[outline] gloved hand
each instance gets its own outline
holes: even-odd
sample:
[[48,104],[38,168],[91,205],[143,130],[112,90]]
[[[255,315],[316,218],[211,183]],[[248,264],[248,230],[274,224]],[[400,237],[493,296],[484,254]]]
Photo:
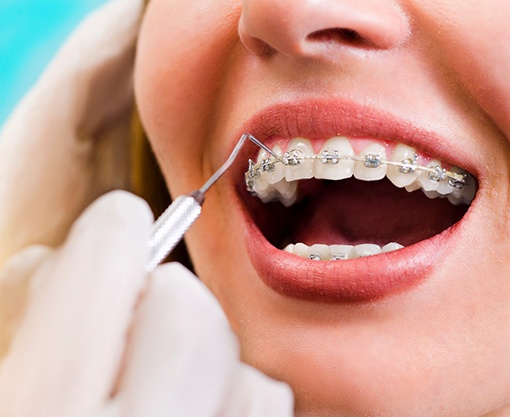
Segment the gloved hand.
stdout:
[[124,192],[113,192],[99,199],[74,224],[66,241],[60,248],[31,247],[12,257],[0,273],[0,416],[5,417],[195,417],[284,417],[292,415],[292,394],[286,385],[272,380],[239,361],[238,343],[218,303],[201,282],[182,266],[174,263],[160,266],[148,276],[144,271],[147,255],[147,244],[152,218],[149,208],[139,199]]

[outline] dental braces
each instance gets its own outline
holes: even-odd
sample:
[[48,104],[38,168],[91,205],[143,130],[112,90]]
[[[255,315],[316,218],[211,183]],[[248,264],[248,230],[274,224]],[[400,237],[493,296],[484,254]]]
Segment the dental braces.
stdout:
[[440,164],[432,162],[427,166],[418,165],[418,155],[414,154],[412,158],[407,158],[400,161],[400,162],[383,159],[381,154],[371,153],[364,156],[357,156],[341,155],[338,150],[324,150],[321,154],[311,155],[304,155],[302,151],[298,149],[292,149],[281,156],[270,158],[265,158],[261,162],[257,163],[250,159],[248,163],[248,170],[245,174],[245,180],[247,188],[250,193],[255,193],[254,189],[255,181],[260,177],[263,172],[274,172],[276,163],[282,163],[288,166],[297,166],[301,164],[306,160],[320,160],[322,164],[336,165],[343,161],[348,161],[361,162],[367,168],[376,169],[383,165],[399,167],[399,172],[403,174],[412,174],[418,171],[428,173],[429,180],[439,183],[443,181],[447,181],[449,185],[456,189],[460,190],[467,185],[467,174],[453,172],[442,168]]

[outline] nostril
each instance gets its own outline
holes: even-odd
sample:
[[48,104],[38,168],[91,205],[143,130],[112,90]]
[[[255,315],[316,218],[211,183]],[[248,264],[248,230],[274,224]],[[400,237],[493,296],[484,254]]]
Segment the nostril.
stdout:
[[408,38],[410,28],[407,15],[402,12],[394,0],[300,0],[292,2],[288,0],[242,0],[242,8],[238,29],[240,39],[247,49],[263,57],[279,54],[295,57],[331,60],[340,55],[353,52],[358,49],[363,52],[399,48]]
[[307,36],[307,40],[314,42],[340,43],[347,44],[353,46],[370,46],[370,42],[364,38],[356,31],[351,29],[345,28],[330,28],[328,29],[320,30],[312,33]]

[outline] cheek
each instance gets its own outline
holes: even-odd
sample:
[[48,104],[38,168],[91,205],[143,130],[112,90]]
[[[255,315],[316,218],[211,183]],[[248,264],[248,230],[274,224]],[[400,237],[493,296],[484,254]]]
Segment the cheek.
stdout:
[[474,0],[451,1],[435,0],[428,2],[417,2],[414,6],[416,19],[415,24],[429,39],[433,39],[433,49],[430,55],[441,60],[441,64],[448,68],[462,88],[472,96],[473,106],[481,107],[498,127],[508,137],[510,133],[510,83],[508,83],[508,71],[510,67],[510,48],[508,48],[508,16],[510,16],[510,3],[506,0],[493,0],[486,2]]
[[237,38],[237,25],[240,13],[240,7],[237,0],[203,0],[187,2],[152,0],[144,18],[138,47],[135,77],[135,91],[140,115],[166,178],[171,192],[189,191],[201,183],[203,176],[201,172],[201,157],[207,150],[208,143],[207,138],[214,120],[214,104],[222,73]]

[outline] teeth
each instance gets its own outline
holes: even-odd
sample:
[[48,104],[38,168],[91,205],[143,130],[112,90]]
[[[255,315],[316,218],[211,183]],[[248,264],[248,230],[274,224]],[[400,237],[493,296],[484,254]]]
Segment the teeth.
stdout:
[[[269,187],[270,183],[269,179],[269,175],[265,175],[261,174],[259,178],[254,184],[254,190],[258,195],[263,194],[265,190]],[[262,164],[266,161],[268,160],[269,156],[265,150],[258,154],[257,163]],[[276,164],[275,163],[274,168],[276,168]]]
[[[279,163],[275,163],[273,169],[268,171],[264,173],[262,173],[262,176],[267,175],[270,184],[275,184],[281,181],[285,176],[285,172],[286,168],[283,164]],[[282,155],[282,151],[280,147],[277,145],[272,149],[277,155]]]
[[[260,164],[262,173],[260,171],[253,185],[253,190],[264,203],[276,200],[277,199],[286,206],[290,206],[295,202],[297,195],[297,181],[293,181],[289,182],[285,180],[286,166],[280,163],[271,162],[268,154],[264,150],[257,156],[257,164]],[[279,155],[282,155],[281,149],[278,145],[272,151]]]
[[355,250],[358,258],[366,257],[376,255],[381,253],[381,247],[377,245],[373,244],[362,244],[354,247]]
[[304,258],[308,258],[310,254],[310,248],[306,245],[302,243],[298,243],[293,247],[294,251],[293,253]]
[[353,174],[356,179],[368,181],[373,181],[380,180],[385,177],[387,170],[387,165],[381,162],[386,159],[386,152],[384,146],[375,143],[366,147],[359,155],[362,159],[361,161],[356,161],[354,165],[354,170]]
[[337,261],[367,257],[401,249],[405,246],[393,242],[386,245],[381,249],[380,245],[370,244],[362,244],[354,246],[348,245],[334,245],[316,244],[309,246],[302,243],[290,244],[285,247],[284,251],[294,254],[306,259],[315,260],[328,260]]
[[436,171],[433,173],[426,171],[421,172],[418,177],[417,181],[421,188],[425,191],[434,191],[438,189],[439,184],[442,173],[441,163],[436,160],[433,160],[426,166]]
[[353,246],[349,245],[330,245],[331,260],[343,260],[352,259],[357,257],[357,255]]
[[386,153],[386,147],[378,142],[372,143],[366,147],[356,156],[348,138],[342,137],[333,137],[324,143],[319,153],[315,154],[310,140],[302,138],[295,138],[290,141],[285,152],[277,145],[273,148],[273,152],[281,157],[280,161],[261,149],[255,163],[251,162],[246,177],[247,188],[265,202],[280,200],[285,206],[290,206],[296,201],[298,180],[312,178],[339,180],[353,176],[359,180],[374,181],[387,177],[396,187],[403,187],[409,192],[422,189],[429,198],[446,197],[453,204],[470,204],[476,194],[477,188],[476,180],[468,173],[457,167],[453,167],[448,170],[444,169],[440,161],[432,160],[425,166],[418,164],[418,157],[414,148],[401,144],[397,145],[388,160]]
[[297,190],[298,182],[296,181],[288,182],[283,180],[276,184],[275,185],[275,190],[277,191],[277,195],[282,204],[288,207],[295,203],[297,196]]
[[331,255],[329,246],[324,244],[314,244],[310,249],[310,256],[318,257],[318,260],[325,259],[330,259]]
[[351,145],[347,138],[341,137],[335,137],[328,140],[323,146],[320,152],[320,158],[316,160],[315,169],[315,177],[321,179],[339,180],[349,178],[353,175],[354,165],[355,164],[354,160],[340,159],[341,156],[348,157],[352,157],[355,155]]
[[314,168],[315,160],[311,158],[314,154],[312,146],[309,140],[300,138],[297,138],[290,141],[288,148],[290,151],[284,154],[284,158],[289,159],[290,163],[286,166],[285,173],[285,177],[286,181],[293,181],[301,179],[308,179],[314,177]]
[[419,173],[416,169],[417,165],[417,157],[415,149],[402,144],[398,144],[395,149],[390,159],[390,161],[398,163],[404,163],[405,166],[390,165],[388,167],[386,175],[394,185],[400,188],[411,185],[417,178]]
[[394,242],[392,242],[382,247],[382,253],[385,253],[397,250],[404,248],[404,246]]

